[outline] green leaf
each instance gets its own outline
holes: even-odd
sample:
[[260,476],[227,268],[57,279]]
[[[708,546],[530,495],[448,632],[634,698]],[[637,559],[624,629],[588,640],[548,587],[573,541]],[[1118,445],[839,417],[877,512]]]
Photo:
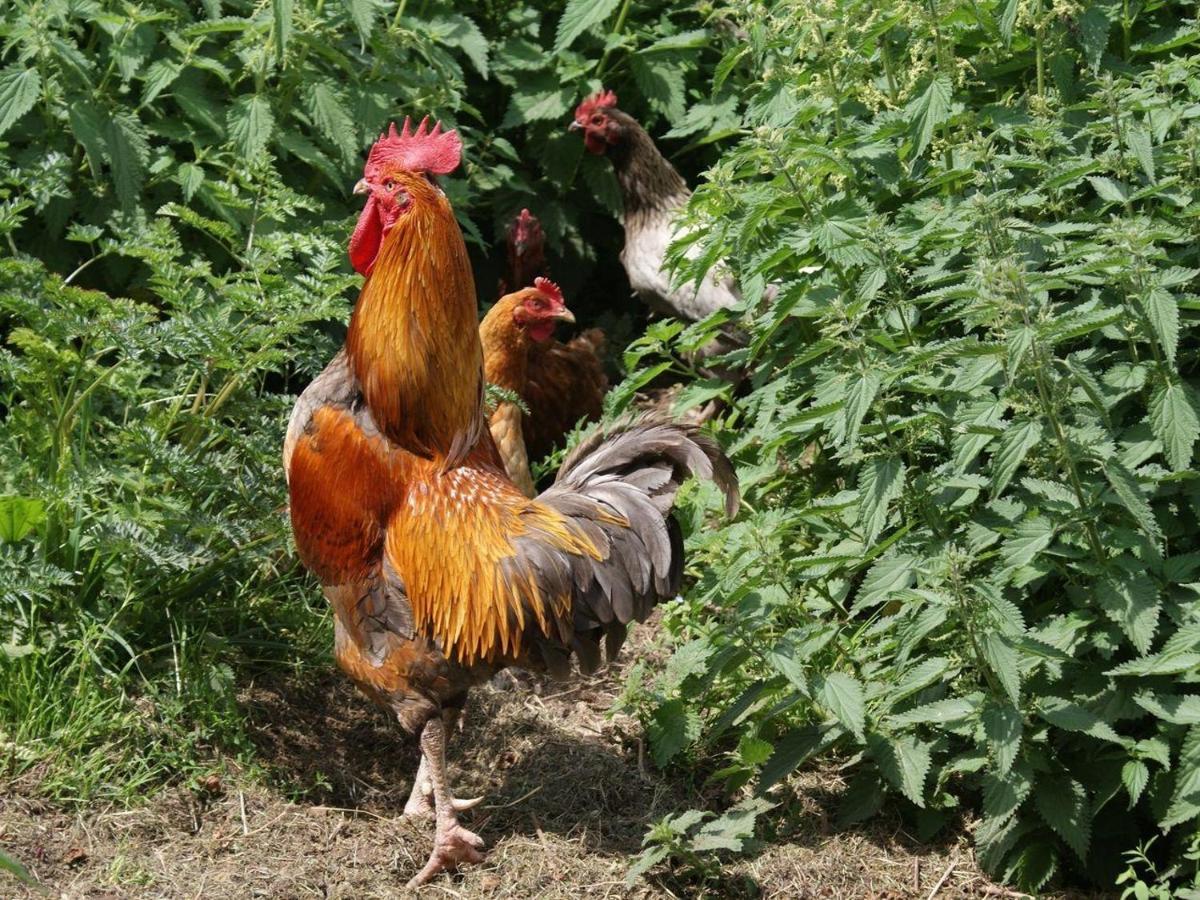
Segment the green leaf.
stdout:
[[1065,776],[1042,776],[1038,780],[1034,794],[1034,801],[1038,811],[1054,831],[1060,835],[1082,861],[1086,862],[1087,852],[1090,842],[1092,813],[1085,788],[1075,780]]
[[950,80],[942,75],[937,75],[930,82],[923,93],[909,108],[910,135],[914,145],[913,156],[918,157],[922,155],[929,144],[937,126],[947,119],[950,114],[953,94],[953,86]]
[[1004,820],[1014,815],[1033,790],[1033,782],[1026,765],[1019,765],[1003,776],[989,772],[985,774],[982,780],[983,788],[983,808],[985,817],[990,820]]
[[839,727],[831,725],[808,725],[789,732],[776,742],[773,753],[764,765],[759,777],[758,792],[761,794],[792,772],[795,768],[815,753],[830,746],[843,732]]
[[286,53],[288,44],[291,38],[293,29],[293,8],[294,0],[272,0],[272,7],[277,60],[282,61]]
[[1165,815],[1158,824],[1165,830],[1188,821],[1200,814],[1200,724],[1190,727],[1183,741],[1174,774],[1174,785],[1170,802]]
[[17,496],[0,497],[0,541],[12,543],[21,540],[30,534],[33,530],[46,521],[45,507],[42,500]]
[[1027,420],[1012,425],[1001,435],[999,446],[993,457],[990,492],[993,498],[999,497],[1008,485],[1031,448],[1038,444],[1042,436],[1042,427],[1039,421]]
[[34,106],[41,93],[41,79],[36,67],[19,64],[0,75],[0,135],[2,135]]
[[638,54],[630,58],[631,70],[640,93],[652,107],[673,122],[683,120],[685,105],[684,77],[682,68],[673,60],[649,57]]
[[96,110],[77,96],[68,103],[68,118],[72,132],[75,138],[84,148],[91,171],[95,177],[100,177],[104,160],[109,155],[104,135],[105,127]]
[[872,544],[882,531],[886,523],[889,505],[901,494],[904,486],[905,466],[899,458],[875,458],[866,463],[861,469],[859,478],[860,516],[859,520],[862,526],[864,543]]
[[345,6],[359,34],[364,48],[373,30],[375,18],[378,8],[377,0],[345,0]]
[[861,770],[851,781],[842,797],[837,816],[838,825],[844,827],[870,818],[881,808],[884,798],[883,786],[877,774],[866,770]]
[[1028,564],[1042,551],[1048,547],[1053,540],[1055,531],[1053,522],[1046,516],[1037,516],[1024,519],[1013,529],[1013,533],[1004,544],[1001,551],[1004,569],[1009,572]]
[[1158,342],[1171,366],[1175,365],[1179,339],[1179,311],[1177,302],[1170,292],[1160,287],[1152,287],[1141,299],[1143,307]]
[[853,449],[857,442],[860,427],[881,386],[881,379],[874,371],[858,374],[847,390],[844,407],[844,423],[841,444],[847,449]]
[[865,740],[865,704],[863,690],[858,680],[846,674],[833,672],[816,681],[816,696],[819,702],[834,715],[840,723],[850,730],[861,741]]
[[569,0],[558,23],[553,52],[557,55],[568,49],[573,42],[586,31],[606,19],[617,7],[619,0]]
[[1131,574],[1123,572],[1112,573],[1101,579],[1096,587],[1097,602],[1109,617],[1119,625],[1140,654],[1146,654],[1149,650],[1155,634],[1162,604],[1158,588],[1151,576],[1143,571]]
[[1005,4],[999,22],[999,29],[1006,47],[1010,46],[1020,2],[1020,0],[1005,0]]
[[758,816],[771,809],[776,805],[760,797],[750,797],[739,803],[717,818],[705,823],[691,842],[691,849],[695,852],[708,852],[718,850],[740,851],[744,848],[746,841],[753,836],[755,824]]
[[1161,548],[1163,539],[1162,533],[1149,502],[1144,495],[1140,484],[1132,473],[1114,457],[1104,461],[1103,465],[1106,477],[1123,506],[1127,509],[1144,532],[1156,546]]
[[1080,42],[1087,64],[1094,74],[1098,71],[1103,53],[1107,46],[1111,24],[1100,3],[1092,3],[1078,20]]
[[355,124],[339,92],[329,83],[320,80],[311,85],[307,92],[307,107],[314,123],[321,132],[339,151],[343,160],[350,164],[354,163],[360,155]]
[[931,755],[929,745],[910,735],[895,737],[887,737],[873,732],[866,739],[873,758],[886,779],[909,800],[919,807],[924,808],[924,784],[931,765]]
[[993,760],[995,772],[999,776],[1005,776],[1011,769],[1019,751],[1023,729],[1023,717],[1014,704],[992,701],[983,709],[982,720],[989,753]]
[[986,662],[998,679],[1002,687],[1015,707],[1020,705],[1020,678],[1017,652],[997,631],[991,630],[984,635],[982,642],[982,651]]
[[1133,810],[1149,781],[1150,775],[1148,766],[1140,760],[1133,759],[1124,763],[1121,774],[1122,780],[1129,796],[1129,808]]
[[1200,695],[1179,695],[1155,693],[1147,691],[1136,695],[1134,699],[1137,704],[1161,720],[1178,725],[1193,725],[1200,724]]
[[235,146],[245,161],[253,160],[263,153],[274,128],[274,120],[269,101],[264,95],[253,94],[239,98],[230,108],[227,121],[229,134]]
[[897,592],[910,587],[913,583],[918,560],[911,555],[900,554],[880,557],[872,566],[865,577],[856,597],[853,608],[855,612],[888,600]]
[[183,163],[176,172],[176,179],[180,186],[185,202],[190,202],[196,192],[205,180],[205,174],[201,167],[192,163]]
[[438,22],[446,26],[440,33],[441,40],[448,45],[460,48],[483,78],[489,78],[489,45],[479,28],[471,19],[461,15],[445,16]]
[[178,62],[171,60],[161,59],[152,63],[147,69],[143,79],[141,102],[142,107],[149,104],[171,85],[180,74],[183,66]]
[[784,637],[777,642],[772,650],[767,653],[767,659],[775,670],[781,674],[795,687],[803,694],[809,695],[809,688],[803,665],[798,658],[798,652],[794,644],[788,638]]
[[1200,435],[1200,419],[1197,415],[1195,401],[1190,388],[1180,382],[1170,381],[1157,388],[1152,397],[1150,407],[1150,422],[1155,435],[1163,443],[1165,456],[1172,469],[1178,472],[1186,470],[1191,464],[1194,443]]
[[1143,127],[1128,127],[1125,132],[1126,145],[1138,160],[1151,185],[1156,182],[1152,140],[1150,133]]
[[137,204],[142,187],[144,168],[149,156],[149,147],[145,132],[136,116],[131,113],[123,112],[112,115],[105,129],[105,139],[114,186],[122,207],[127,210],[133,209]]
[[571,88],[555,86],[544,89],[539,88],[540,81],[536,81],[513,92],[508,109],[500,127],[505,129],[535,121],[550,119],[560,119],[568,112],[574,92]]
[[675,699],[665,702],[657,708],[648,728],[648,732],[655,762],[659,767],[663,767],[682,750],[696,740],[700,736],[701,722],[698,712],[685,706],[682,700]]
[[938,726],[954,726],[973,716],[978,708],[978,703],[965,698],[950,698],[926,704],[898,714],[888,716],[886,722],[890,727],[898,729],[920,724],[928,724]]
[[1128,743],[1112,727],[1097,714],[1073,702],[1066,701],[1056,697],[1044,697],[1038,712],[1040,717],[1063,730],[1081,733],[1122,746]]
[[1098,195],[1101,199],[1111,203],[1125,204],[1129,198],[1129,190],[1124,184],[1107,177],[1089,176],[1088,180],[1092,185]]

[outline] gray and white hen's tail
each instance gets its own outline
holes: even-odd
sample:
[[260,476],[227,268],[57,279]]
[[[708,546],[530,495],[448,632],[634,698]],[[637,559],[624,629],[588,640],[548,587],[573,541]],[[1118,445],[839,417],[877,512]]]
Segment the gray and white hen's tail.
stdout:
[[643,418],[595,432],[579,444],[564,461],[554,485],[536,499],[561,513],[599,549],[599,558],[569,555],[528,546],[518,551],[538,574],[543,597],[572,595],[571,620],[558,622],[558,633],[552,637],[533,636],[547,669],[558,678],[569,672],[569,656],[574,651],[584,672],[592,672],[600,665],[600,642],[604,640],[610,660],[622,644],[628,622],[644,620],[655,604],[678,594],[683,570],[683,537],[670,511],[680,486],[690,475],[713,481],[725,494],[727,515],[734,516],[739,502],[737,480],[730,462],[716,442],[696,426]]

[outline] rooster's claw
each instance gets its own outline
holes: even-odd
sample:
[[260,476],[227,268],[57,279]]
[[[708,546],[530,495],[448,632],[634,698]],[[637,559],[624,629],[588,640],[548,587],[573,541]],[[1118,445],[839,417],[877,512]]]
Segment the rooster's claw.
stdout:
[[408,882],[407,888],[415,888],[427,883],[438,874],[445,871],[454,871],[461,864],[482,862],[484,858],[483,852],[484,840],[460,825],[456,824],[444,830],[439,827],[433,850],[428,861],[422,870]]

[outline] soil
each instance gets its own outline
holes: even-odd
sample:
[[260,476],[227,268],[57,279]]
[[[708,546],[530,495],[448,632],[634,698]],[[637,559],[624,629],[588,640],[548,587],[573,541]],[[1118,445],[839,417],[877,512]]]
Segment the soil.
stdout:
[[[898,818],[878,817],[867,826],[839,832],[831,822],[843,779],[831,768],[801,772],[771,798],[781,803],[781,837],[756,854],[730,858],[717,874],[660,869],[628,886],[625,877],[650,822],[691,807],[722,808],[718,798],[704,794],[682,773],[656,770],[646,757],[636,721],[609,711],[622,682],[616,669],[576,683],[479,689],[448,754],[457,796],[486,796],[462,821],[489,843],[486,863],[434,880],[419,896],[464,898],[751,897],[786,898],[1017,897],[980,874],[965,829],[936,845],[921,845],[907,834]],[[166,789],[136,808],[66,810],[40,799],[30,782],[7,784],[0,798],[0,847],[24,862],[53,896],[94,900],[135,898],[384,898],[408,896],[403,884],[421,867],[432,845],[432,824],[399,817],[418,761],[416,746],[333,670],[318,677],[251,684],[242,691],[242,704],[269,778],[253,777],[228,766],[197,785]],[[36,897],[0,872],[0,896]],[[640,629],[624,663],[646,649],[646,629]]]

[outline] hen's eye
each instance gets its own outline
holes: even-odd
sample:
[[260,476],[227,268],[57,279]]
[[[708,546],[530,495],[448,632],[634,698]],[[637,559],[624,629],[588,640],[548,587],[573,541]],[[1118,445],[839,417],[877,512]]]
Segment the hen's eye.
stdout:
[[591,121],[593,125],[600,125],[603,121],[603,117],[599,114],[594,114]]
[[384,183],[385,189],[390,192],[394,191],[397,185],[395,181],[391,179],[387,179]]

